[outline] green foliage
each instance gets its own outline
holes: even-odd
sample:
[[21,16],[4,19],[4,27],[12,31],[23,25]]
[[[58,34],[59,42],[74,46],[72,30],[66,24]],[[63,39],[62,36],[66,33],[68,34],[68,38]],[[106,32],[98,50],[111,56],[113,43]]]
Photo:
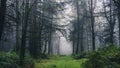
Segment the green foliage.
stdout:
[[24,62],[25,60],[24,64],[34,64],[34,60],[27,52],[24,59]]
[[89,60],[84,63],[83,66],[85,68],[120,68],[120,60],[119,62],[120,58],[120,48],[115,47],[117,46],[111,45],[105,48],[101,48],[97,51],[90,54],[88,58]]
[[41,60],[42,59],[49,59],[48,55],[43,53],[40,55]]
[[104,68],[104,64],[105,66],[104,61],[105,60],[107,60],[105,58],[101,56],[98,52],[96,52],[92,53],[89,57],[89,60],[84,64],[84,68],[89,68],[87,67],[92,68]]
[[[10,52],[6,53],[4,52],[0,52],[0,68],[20,68],[19,63],[19,56],[14,52]],[[26,53],[25,57],[24,60],[25,58],[24,63],[24,67],[27,68],[34,68],[34,59],[32,59],[30,55],[27,53]]]
[[85,52],[82,52],[82,53],[75,55],[73,55],[74,60],[75,59],[80,59],[85,58],[89,55]]
[[18,58],[19,59],[17,54],[13,52],[11,54],[10,52],[8,53],[0,52],[0,68],[19,68],[18,62]]

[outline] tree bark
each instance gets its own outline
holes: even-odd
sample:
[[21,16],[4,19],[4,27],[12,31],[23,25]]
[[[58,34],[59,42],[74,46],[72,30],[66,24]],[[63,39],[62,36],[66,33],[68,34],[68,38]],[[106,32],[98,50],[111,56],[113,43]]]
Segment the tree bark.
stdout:
[[77,32],[78,30],[77,35],[77,41],[76,52],[74,53],[78,54],[79,52],[80,39],[80,30],[79,32],[80,28],[80,24],[78,23],[80,23],[79,18],[79,7],[78,0],[76,2],[77,14]]
[[24,15],[23,16],[22,29],[22,35],[21,42],[20,55],[20,62],[21,68],[24,68],[24,60],[26,47],[26,37],[28,24],[28,20],[30,11],[29,10],[29,5],[28,7],[29,3],[28,5],[28,0],[26,0],[25,9]]
[[91,13],[91,20],[92,32],[92,40],[93,52],[95,49],[95,37],[94,24],[94,20],[93,11],[94,13],[93,8],[93,0],[91,0],[91,11],[90,9]]
[[120,8],[118,11],[118,19],[119,31],[119,48],[120,46]]
[[0,42],[1,40],[1,39],[3,31],[5,19],[6,8],[6,4],[7,0],[1,0],[0,11]]
[[15,52],[19,53],[17,52],[19,52],[20,44],[20,33],[19,35],[20,31],[19,33],[20,26],[19,28],[20,24],[20,20],[19,11],[18,6],[19,8],[18,4],[19,6],[19,2],[20,1],[16,0],[16,39]]

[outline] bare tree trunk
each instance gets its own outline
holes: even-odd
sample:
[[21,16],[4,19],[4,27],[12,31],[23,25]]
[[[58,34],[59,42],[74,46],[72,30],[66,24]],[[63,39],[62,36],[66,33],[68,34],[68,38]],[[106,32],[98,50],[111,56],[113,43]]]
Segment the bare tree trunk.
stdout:
[[45,54],[47,50],[47,39],[45,37],[45,44],[43,53]]
[[84,15],[83,17],[83,22],[81,22],[81,32],[80,37],[81,41],[80,45],[81,43],[80,48],[81,46],[81,52],[85,51],[84,50],[83,42],[83,38],[84,30],[83,31],[84,27],[84,22],[85,24],[84,19]]
[[77,32],[78,30],[77,35],[77,43],[76,50],[76,54],[80,53],[79,52],[79,48],[80,42],[79,44],[80,40],[80,30],[79,32],[80,28],[80,24],[78,23],[80,23],[79,18],[79,7],[78,0],[76,1],[77,13]]
[[19,31],[20,33],[20,28],[19,25],[20,27],[20,22],[19,9],[17,8],[19,8],[18,4],[19,6],[19,2],[20,1],[16,0],[16,20],[17,18],[16,23],[16,39],[15,52],[19,52],[20,44],[20,36]]
[[38,26],[40,27],[39,34],[39,45],[37,49],[40,49],[38,50],[39,54],[39,56],[42,52],[42,44],[43,40],[42,42],[42,36],[43,24],[43,20],[41,18],[41,24]]
[[23,15],[22,29],[22,35],[21,42],[20,55],[20,62],[21,68],[24,68],[24,60],[26,47],[26,37],[28,24],[29,13],[29,11],[30,13],[29,8],[28,4],[29,6],[28,1],[29,0],[26,0],[25,4],[26,2],[25,7],[25,11]]
[[114,28],[113,24],[112,15],[112,0],[110,0],[110,23],[109,21],[110,29],[110,44],[113,45],[113,29],[114,31],[113,27]]
[[93,0],[91,0],[91,11],[90,9],[91,13],[91,20],[92,32],[92,40],[93,52],[95,49],[95,37],[94,24],[94,20],[93,11],[94,13],[93,6]]
[[6,4],[7,0],[1,0],[0,11],[0,42],[1,40],[1,39],[3,31],[5,19],[6,8]]
[[119,48],[120,46],[120,8],[118,11],[118,21],[119,27],[118,25],[119,29]]
[[53,24],[51,19],[50,28],[49,33],[50,31],[49,36],[49,42],[48,53],[49,55],[52,54],[52,44],[51,46],[52,38],[52,26]]
[[[72,36],[72,42],[73,50],[73,54],[75,54],[75,40],[74,36],[75,38],[74,33],[73,31]],[[75,27],[74,25],[74,29],[75,31]]]
[[118,21],[119,33],[119,47],[120,45],[120,0],[113,0],[114,3],[117,8],[118,14]]

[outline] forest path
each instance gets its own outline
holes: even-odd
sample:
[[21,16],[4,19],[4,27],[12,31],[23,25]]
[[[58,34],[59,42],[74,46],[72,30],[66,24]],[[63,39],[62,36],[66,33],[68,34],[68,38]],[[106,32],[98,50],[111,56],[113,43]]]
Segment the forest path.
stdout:
[[52,57],[48,60],[43,60],[40,62],[35,64],[35,68],[82,68],[82,62],[83,64],[86,60],[87,59],[76,60],[74,59],[70,56],[55,56],[53,57]]

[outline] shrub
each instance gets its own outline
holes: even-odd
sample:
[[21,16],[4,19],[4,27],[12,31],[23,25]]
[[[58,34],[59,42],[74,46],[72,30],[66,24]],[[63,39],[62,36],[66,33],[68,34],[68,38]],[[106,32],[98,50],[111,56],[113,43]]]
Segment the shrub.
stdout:
[[43,53],[40,55],[41,60],[42,59],[49,59],[48,55]]
[[85,68],[120,68],[120,60],[119,62],[120,58],[120,49],[119,48],[112,45],[103,49],[99,49],[99,50],[90,54],[88,58],[89,60],[84,63],[83,66]]
[[10,52],[6,53],[4,52],[0,52],[0,67],[3,68],[19,68],[18,62],[18,58],[19,59],[17,54],[13,52],[12,53]]
[[73,55],[74,60],[75,59],[80,59],[85,58],[89,55],[85,52],[82,52],[82,53],[75,55]]
[[24,68],[34,68],[34,64],[35,62],[33,58],[31,57],[29,53],[27,53],[25,54],[24,63]]

